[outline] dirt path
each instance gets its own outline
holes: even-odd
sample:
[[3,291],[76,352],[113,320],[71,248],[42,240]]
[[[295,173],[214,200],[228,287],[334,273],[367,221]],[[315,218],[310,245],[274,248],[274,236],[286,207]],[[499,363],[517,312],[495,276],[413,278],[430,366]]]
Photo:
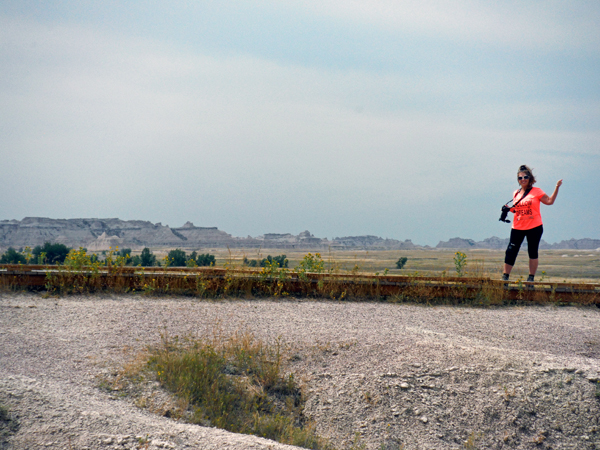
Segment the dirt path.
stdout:
[[91,449],[159,448],[238,449],[289,449],[294,448],[251,436],[237,435],[220,430],[184,424],[137,408],[131,399],[121,399],[98,388],[98,375],[109,375],[132,354],[159,340],[162,329],[174,334],[203,333],[217,321],[234,331],[243,324],[266,340],[279,337],[298,348],[291,367],[304,382],[308,398],[305,411],[337,448],[428,449],[495,448],[555,448],[600,449],[600,308],[542,307],[483,309],[384,304],[301,301],[235,301],[201,302],[184,298],[148,298],[128,296],[44,298],[37,295],[0,294],[0,404],[6,405],[21,427],[8,438],[10,448]]

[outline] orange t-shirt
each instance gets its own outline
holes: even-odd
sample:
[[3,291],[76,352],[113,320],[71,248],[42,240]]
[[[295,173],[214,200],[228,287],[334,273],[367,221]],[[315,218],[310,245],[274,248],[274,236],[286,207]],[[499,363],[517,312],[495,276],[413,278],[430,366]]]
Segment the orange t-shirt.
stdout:
[[[540,199],[546,194],[539,188],[533,187],[526,197],[510,210],[515,214],[513,222],[512,228],[520,230],[528,230],[542,225],[542,220],[540,212]],[[522,195],[519,188],[513,195],[513,202],[515,203],[519,201]]]

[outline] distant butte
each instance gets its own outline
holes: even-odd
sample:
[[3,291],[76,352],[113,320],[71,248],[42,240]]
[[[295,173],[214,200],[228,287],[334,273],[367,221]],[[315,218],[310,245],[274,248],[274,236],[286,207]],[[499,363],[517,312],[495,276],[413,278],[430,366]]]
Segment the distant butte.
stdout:
[[[84,247],[93,252],[117,247],[139,249],[144,247],[157,248],[227,248],[256,248],[307,249],[324,250],[328,249],[405,250],[431,248],[414,244],[410,239],[402,241],[369,235],[338,237],[330,240],[313,236],[309,231],[303,231],[297,235],[269,233],[255,237],[234,237],[216,227],[199,227],[188,221],[180,228],[171,228],[167,225],[139,220],[121,220],[117,218],[59,219],[28,217],[21,220],[0,220],[0,251],[4,251],[9,247],[22,248],[26,246],[32,247],[49,242],[61,243],[73,248]],[[478,242],[457,237],[446,241],[440,241],[436,248],[445,249],[505,249],[509,240],[493,237]],[[578,249],[593,250],[600,249],[600,239],[572,239],[555,244],[549,244],[542,240],[541,249]]]

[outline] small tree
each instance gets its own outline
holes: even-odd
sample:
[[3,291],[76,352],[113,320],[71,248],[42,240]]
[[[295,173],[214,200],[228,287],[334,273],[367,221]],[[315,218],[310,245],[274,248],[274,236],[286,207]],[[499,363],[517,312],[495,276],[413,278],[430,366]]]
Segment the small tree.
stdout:
[[[285,255],[278,255],[280,256],[271,257],[273,258],[268,261],[272,262],[276,262],[280,268],[288,268],[288,264],[289,262]],[[271,258],[270,254],[267,259]],[[263,265],[264,268],[267,265]]]
[[210,254],[201,254],[196,257],[196,262],[198,266],[215,266],[216,264],[215,256]]
[[143,267],[152,267],[157,265],[156,258],[156,256],[151,252],[149,248],[145,247],[139,256],[139,263],[134,265],[140,265]]
[[178,249],[174,249],[176,250],[171,250],[168,254],[169,266],[174,267],[185,267],[187,259],[185,251]]
[[0,264],[26,264],[26,257],[22,254],[16,251],[13,247],[9,247],[5,253],[0,257]]
[[[64,244],[47,242],[42,246],[36,246],[33,250],[32,254],[40,263],[55,264],[62,264],[71,249]],[[43,261],[39,261],[39,259],[43,259]]]
[[257,267],[258,265],[258,261],[255,259],[250,260],[246,257],[244,255],[243,261],[243,265],[245,265],[251,267]]
[[285,255],[274,256],[268,255],[267,257],[261,260],[248,260],[245,256],[243,260],[243,264],[252,267],[272,267],[275,262],[276,267],[283,268],[288,268],[289,262]]
[[396,266],[398,269],[402,269],[405,265],[407,262],[408,258],[406,257],[402,257],[396,262]]

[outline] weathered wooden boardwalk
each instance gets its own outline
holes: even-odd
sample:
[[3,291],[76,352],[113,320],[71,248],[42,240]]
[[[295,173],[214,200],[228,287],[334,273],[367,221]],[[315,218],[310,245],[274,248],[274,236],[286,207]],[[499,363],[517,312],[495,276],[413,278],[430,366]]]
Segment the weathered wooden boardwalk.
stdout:
[[385,297],[439,299],[479,299],[492,304],[506,300],[590,304],[595,304],[600,307],[600,283],[529,282],[514,280],[507,282],[486,277],[436,277],[393,275],[378,275],[358,273],[301,273],[285,270],[268,272],[257,269],[238,269],[211,267],[183,268],[135,267],[109,267],[70,269],[64,266],[14,265],[0,265],[0,287],[15,289],[55,290],[69,284],[81,291],[97,291],[105,289],[128,291],[186,292],[191,294],[276,295],[312,296],[337,299],[352,298],[377,298]]

